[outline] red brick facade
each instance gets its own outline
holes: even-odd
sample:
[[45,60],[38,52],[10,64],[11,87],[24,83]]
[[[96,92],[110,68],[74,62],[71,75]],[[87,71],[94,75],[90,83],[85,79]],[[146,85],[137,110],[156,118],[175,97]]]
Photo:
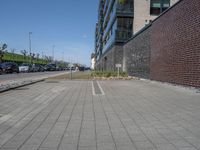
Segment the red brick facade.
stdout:
[[176,5],[153,22],[151,28],[151,35],[150,42],[151,48],[150,75],[150,79],[155,80],[166,82],[190,86],[200,87],[200,0],[182,0]]

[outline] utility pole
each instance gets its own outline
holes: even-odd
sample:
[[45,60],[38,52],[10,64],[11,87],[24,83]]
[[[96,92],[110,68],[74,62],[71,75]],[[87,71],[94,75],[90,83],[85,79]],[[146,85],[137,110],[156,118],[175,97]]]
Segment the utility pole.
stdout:
[[29,48],[30,60],[30,64],[31,62],[32,57],[31,54],[31,43],[32,45],[31,40],[31,36],[32,32],[29,32]]
[[62,60],[64,63],[64,52],[62,52]]
[[54,51],[55,45],[53,45],[52,48],[52,60],[54,63]]

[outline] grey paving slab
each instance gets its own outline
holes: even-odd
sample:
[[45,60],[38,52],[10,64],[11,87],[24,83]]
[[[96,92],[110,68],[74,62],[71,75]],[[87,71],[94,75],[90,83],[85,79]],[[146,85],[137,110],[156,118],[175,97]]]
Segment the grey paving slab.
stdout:
[[154,82],[134,80],[136,81],[101,81],[95,82],[104,94],[95,94],[92,81],[72,81],[44,82],[24,87],[18,90],[9,91],[0,95],[0,149],[3,150],[200,150],[200,94],[193,90],[168,85]]

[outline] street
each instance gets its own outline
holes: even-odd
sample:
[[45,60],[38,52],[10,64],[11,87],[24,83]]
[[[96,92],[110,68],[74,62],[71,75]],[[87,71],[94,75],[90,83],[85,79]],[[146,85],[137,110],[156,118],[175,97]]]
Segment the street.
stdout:
[[48,80],[46,81],[23,87],[2,93],[0,93],[0,149],[3,150],[196,150],[200,149],[200,93],[194,90],[148,81],[135,80],[129,81],[98,81],[80,80],[76,81],[56,80]]

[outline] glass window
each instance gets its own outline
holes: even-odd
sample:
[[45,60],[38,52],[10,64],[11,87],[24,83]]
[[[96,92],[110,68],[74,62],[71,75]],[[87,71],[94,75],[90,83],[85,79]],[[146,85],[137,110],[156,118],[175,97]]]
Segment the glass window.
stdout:
[[170,1],[168,0],[163,0],[162,7],[162,12],[169,8],[170,6]]
[[151,0],[151,4],[150,13],[152,15],[159,15],[161,12],[161,1],[159,0]]
[[170,7],[170,0],[151,0],[150,13],[152,15],[158,15],[162,13],[164,11]]

